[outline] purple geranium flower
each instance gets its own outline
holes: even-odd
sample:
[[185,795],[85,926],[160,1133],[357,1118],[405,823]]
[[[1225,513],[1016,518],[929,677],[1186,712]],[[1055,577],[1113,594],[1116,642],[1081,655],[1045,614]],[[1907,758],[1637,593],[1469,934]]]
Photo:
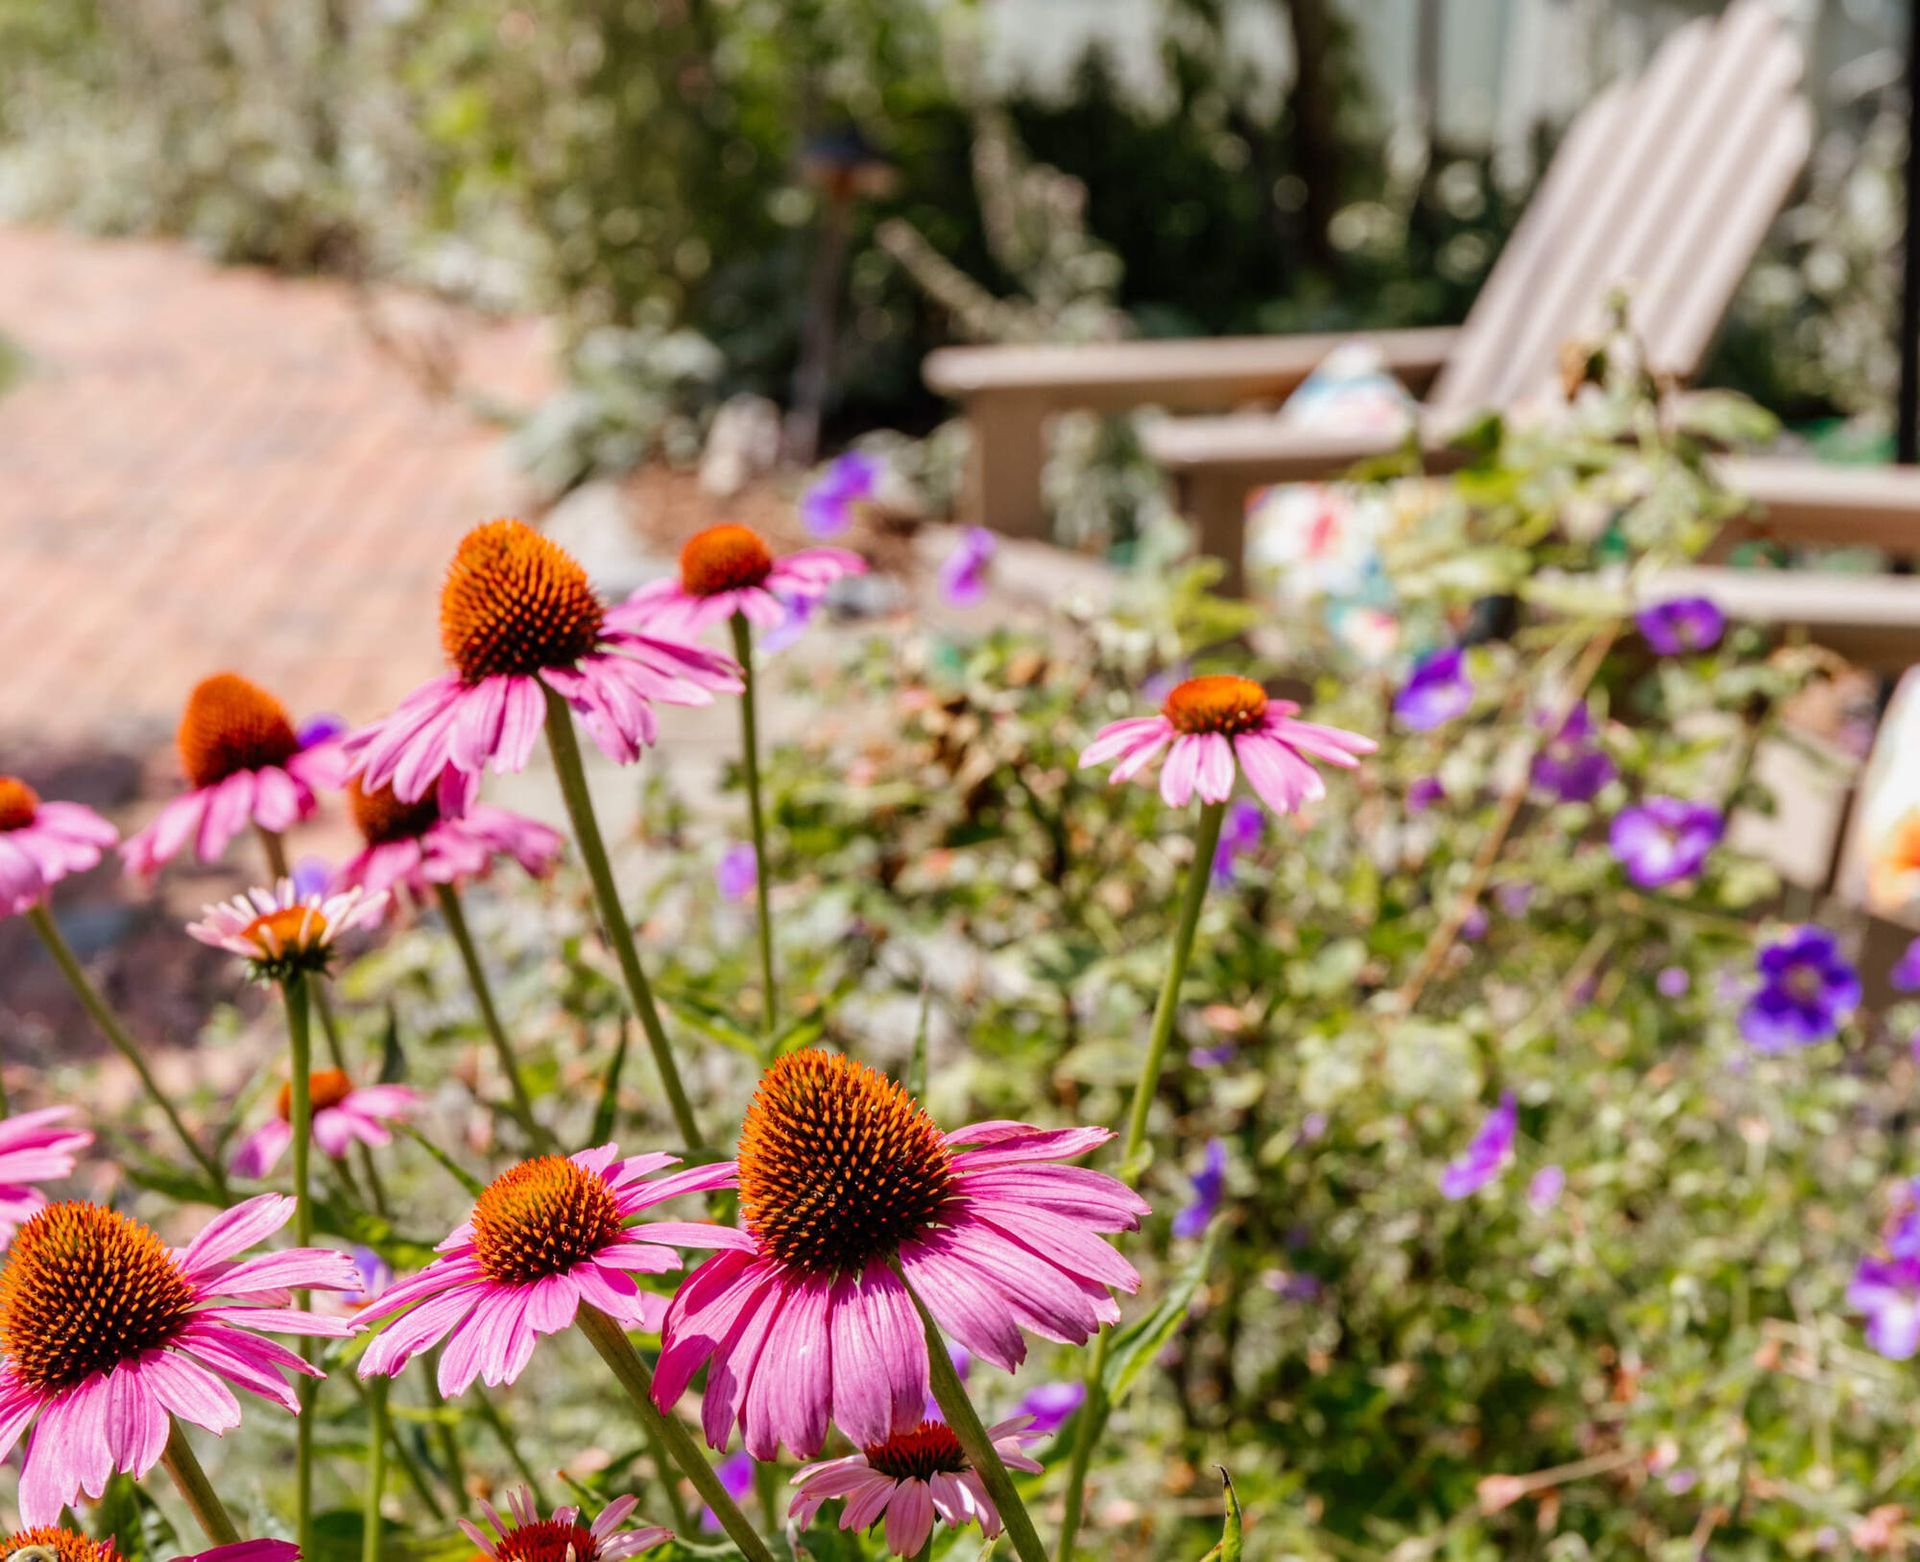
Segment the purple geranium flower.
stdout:
[[1407,790],[1405,804],[1407,812],[1412,816],[1425,812],[1428,808],[1445,799],[1446,795],[1443,784],[1436,777],[1422,777],[1414,781]]
[[1192,1200],[1175,1216],[1172,1227],[1174,1236],[1185,1238],[1195,1237],[1203,1234],[1217,1210],[1223,1195],[1227,1153],[1224,1141],[1214,1137],[1208,1143],[1201,1169],[1192,1178]]
[[[723,1489],[737,1502],[746,1498],[753,1490],[755,1474],[755,1462],[742,1448],[720,1459],[714,1467]],[[703,1508],[700,1523],[702,1530],[718,1533],[722,1528],[719,1519],[710,1508]]]
[[983,527],[974,526],[966,529],[957,547],[943,562],[939,571],[942,594],[949,604],[958,607],[973,606],[986,596],[988,568],[997,548],[997,540],[993,532]]
[[1676,999],[1687,994],[1691,987],[1691,975],[1683,966],[1667,966],[1658,972],[1655,979],[1656,990],[1661,996],[1671,999]]
[[1895,991],[1906,993],[1920,992],[1920,938],[1914,938],[1889,974],[1889,982]]
[[1800,926],[1760,951],[1756,967],[1761,983],[1740,1012],[1740,1028],[1747,1041],[1758,1051],[1774,1054],[1795,1046],[1808,1046],[1832,1037],[1861,1000],[1861,984],[1853,967],[1841,955],[1833,935],[1815,926]]
[[1721,813],[1712,806],[1669,796],[1654,796],[1623,810],[1614,818],[1610,831],[1610,846],[1633,882],[1643,888],[1657,888],[1697,875],[1722,833],[1725,824]]
[[1395,697],[1394,713],[1403,724],[1417,731],[1428,731],[1450,722],[1467,711],[1473,702],[1473,685],[1465,673],[1463,651],[1456,646],[1432,653],[1416,662],[1408,679]]
[[1146,701],[1156,707],[1162,706],[1175,687],[1191,678],[1192,674],[1190,662],[1183,660],[1146,677],[1141,686],[1141,692]]
[[1464,1152],[1447,1166],[1440,1179],[1440,1191],[1449,1199],[1465,1198],[1483,1187],[1502,1171],[1511,1158],[1517,1129],[1517,1104],[1511,1091],[1503,1093],[1498,1105],[1488,1116]]
[[1563,1168],[1556,1164],[1549,1164],[1536,1172],[1529,1182],[1525,1200],[1530,1210],[1535,1216],[1544,1216],[1556,1206],[1564,1190],[1567,1178]]
[[1648,607],[1637,615],[1636,622],[1647,643],[1657,654],[1670,656],[1704,651],[1717,644],[1725,628],[1724,616],[1713,602],[1703,596],[1671,600]]
[[871,500],[877,489],[883,468],[878,459],[856,450],[850,450],[837,457],[802,495],[799,506],[800,514],[806,530],[815,537],[832,537],[844,532],[852,522],[856,505]]
[[1905,1257],[1882,1259],[1868,1257],[1861,1260],[1846,1294],[1847,1306],[1867,1316],[1866,1336],[1873,1349],[1889,1359],[1903,1361],[1913,1357],[1920,1346],[1920,1259]]
[[1029,1391],[1018,1404],[1016,1413],[1032,1417],[1029,1430],[1044,1435],[1055,1433],[1079,1410],[1085,1399],[1085,1386],[1080,1381],[1044,1383]]
[[722,855],[715,869],[715,882],[720,892],[726,899],[737,902],[745,901],[755,893],[758,877],[757,859],[752,844],[736,843],[728,847]]
[[1231,880],[1232,866],[1236,857],[1256,851],[1263,839],[1267,816],[1265,810],[1251,799],[1239,798],[1230,803],[1223,821],[1211,872],[1215,884],[1223,884]]
[[[1588,802],[1617,774],[1611,757],[1597,744],[1591,714],[1583,702],[1569,710],[1557,733],[1545,741],[1532,762],[1531,777],[1533,784],[1566,803]],[[1538,718],[1543,725],[1547,717]]]
[[1920,1179],[1912,1179],[1904,1188],[1886,1233],[1886,1244],[1889,1252],[1893,1257],[1920,1259]]

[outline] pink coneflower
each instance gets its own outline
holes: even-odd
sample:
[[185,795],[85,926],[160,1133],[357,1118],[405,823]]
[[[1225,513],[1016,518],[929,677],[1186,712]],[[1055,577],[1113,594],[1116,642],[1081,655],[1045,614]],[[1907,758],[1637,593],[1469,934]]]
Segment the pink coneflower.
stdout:
[[[981,1477],[971,1467],[957,1437],[944,1422],[928,1420],[848,1456],[803,1467],[792,1481],[799,1488],[789,1515],[801,1530],[810,1525],[824,1501],[845,1498],[839,1526],[844,1531],[864,1530],[885,1519],[885,1544],[893,1555],[911,1558],[928,1542],[936,1514],[954,1529],[977,1522],[987,1537],[999,1535],[1002,1521]],[[1022,1415],[989,1427],[988,1436],[1007,1468],[1039,1474],[1043,1467],[1026,1454],[1023,1447],[1043,1434],[1025,1429],[1033,1418]]]
[[1118,721],[1103,728],[1079,759],[1082,768],[1116,761],[1110,780],[1116,784],[1140,775],[1171,744],[1160,778],[1160,793],[1168,806],[1185,807],[1196,793],[1207,802],[1224,802],[1232,792],[1237,767],[1263,801],[1278,814],[1289,814],[1325,796],[1325,785],[1310,760],[1351,768],[1378,746],[1371,739],[1337,728],[1294,720],[1301,707],[1290,701],[1270,698],[1258,683],[1235,675],[1208,675],[1187,680],[1170,691],[1159,716]]
[[[419,1092],[402,1085],[355,1086],[345,1071],[331,1068],[309,1073],[313,1141],[333,1159],[344,1159],[355,1141],[375,1148],[391,1143],[392,1136],[385,1122],[404,1118],[419,1106]],[[275,1114],[245,1138],[231,1161],[231,1169],[239,1176],[257,1179],[268,1175],[292,1143],[291,1085],[281,1085]]]
[[32,788],[15,777],[0,775],[0,916],[18,915],[41,903],[53,885],[65,877],[92,868],[118,837],[114,827],[92,810],[71,802],[43,802]]
[[707,705],[716,691],[736,692],[742,687],[733,661],[620,620],[606,610],[578,562],[558,545],[517,520],[501,519],[478,526],[462,540],[448,573],[439,605],[442,646],[452,669],[409,695],[391,715],[348,738],[346,747],[367,788],[391,785],[401,801],[417,800],[450,770],[471,777],[489,766],[498,774],[523,770],[542,731],[549,688],[576,711],[602,751],[619,763],[631,763],[658,734],[652,703]]
[[203,908],[202,920],[188,925],[187,932],[197,940],[243,958],[261,980],[281,980],[290,975],[325,970],[338,940],[353,929],[378,923],[388,896],[355,888],[335,894],[301,894],[290,879],[282,879],[273,890],[257,887],[229,901]]
[[277,1232],[293,1216],[295,1200],[268,1193],[217,1215],[184,1250],[169,1249],[144,1224],[84,1201],[53,1204],[21,1225],[0,1274],[0,1458],[33,1426],[17,1499],[24,1524],[50,1524],[83,1493],[97,1499],[116,1470],[141,1477],[157,1462],[168,1437],[170,1415],[221,1435],[239,1424],[242,1413],[228,1385],[244,1388],[298,1414],[297,1400],[282,1373],[320,1374],[291,1351],[250,1331],[345,1337],[351,1325],[283,1305],[288,1288],[344,1290],[355,1282],[347,1255],[322,1249],[290,1249],[235,1263],[236,1255]]
[[[22,1562],[121,1562],[113,1537],[96,1539],[59,1526],[49,1525],[21,1530],[0,1538],[0,1562],[8,1562],[24,1551],[35,1554]],[[295,1562],[301,1553],[294,1543],[281,1540],[259,1539],[236,1542],[177,1559],[173,1562]]]
[[200,861],[216,861],[234,837],[252,824],[276,835],[311,815],[317,807],[315,791],[338,784],[344,765],[332,722],[316,722],[297,732],[284,706],[266,690],[228,671],[203,680],[190,694],[176,740],[189,791],[165,805],[152,823],[126,841],[121,851],[130,871],[151,875],[190,845]]
[[365,1311],[363,1326],[411,1308],[372,1339],[358,1368],[362,1377],[397,1374],[414,1355],[445,1338],[437,1376],[442,1393],[457,1396],[479,1375],[489,1387],[512,1382],[527,1365],[538,1337],[567,1329],[584,1301],[630,1328],[657,1329],[665,1300],[638,1288],[632,1276],[678,1270],[682,1261],[669,1244],[699,1247],[747,1246],[750,1239],[737,1230],[701,1223],[663,1222],[626,1226],[636,1214],[673,1196],[719,1188],[734,1180],[731,1164],[696,1167],[649,1183],[647,1176],[677,1162],[670,1154],[648,1154],[621,1161],[611,1143],[567,1157],[543,1155],[512,1167],[483,1190],[470,1217],[437,1246],[442,1256],[416,1275],[391,1287]]
[[21,1113],[0,1122],[0,1245],[10,1242],[20,1224],[45,1207],[47,1201],[35,1183],[72,1175],[78,1154],[94,1141],[91,1132],[65,1125],[73,1109],[62,1106]]
[[739,613],[758,630],[773,629],[787,621],[792,606],[816,603],[839,578],[866,573],[867,564],[858,554],[835,547],[808,547],[776,559],[757,532],[737,524],[721,524],[696,533],[681,549],[679,578],[665,578],[643,586],[609,614],[609,621],[668,633],[694,635]]
[[681,1286],[668,1311],[654,1392],[661,1409],[673,1405],[701,1365],[711,1361],[702,1410],[708,1442],[723,1449],[738,1423],[750,1454],[766,1461],[782,1440],[803,1459],[819,1451],[830,1419],[857,1445],[876,1444],[922,1420],[930,1384],[923,1325],[894,1264],[952,1339],[974,1355],[1011,1372],[1026,1355],[1022,1331],[1077,1345],[1120,1317],[1109,1287],[1131,1293],[1140,1277],[1100,1236],[1137,1227],[1148,1206],[1124,1185],[1100,1173],[1048,1163],[1086,1153],[1112,1136],[1104,1129],[1044,1130],[1015,1122],[984,1122],[944,1135],[912,1096],[877,1072],[837,1054],[807,1049],[784,1056],[765,1073],[744,1121],[738,1156],[741,1209],[752,1240],[709,1261]]
[[419,902],[431,899],[437,885],[456,885],[486,876],[496,858],[510,858],[536,879],[550,874],[564,848],[558,833],[522,815],[485,804],[470,804],[457,814],[444,813],[438,789],[431,789],[414,802],[401,802],[390,785],[368,791],[356,777],[347,787],[351,811],[366,845],[333,875],[333,886],[402,893]]
[[673,1538],[671,1530],[656,1525],[627,1530],[620,1527],[638,1503],[633,1495],[622,1496],[609,1504],[590,1525],[582,1523],[580,1509],[571,1505],[556,1509],[550,1519],[541,1520],[532,1492],[523,1486],[507,1492],[510,1521],[484,1500],[480,1504],[494,1535],[465,1519],[458,1525],[490,1562],[617,1562],[660,1545]]

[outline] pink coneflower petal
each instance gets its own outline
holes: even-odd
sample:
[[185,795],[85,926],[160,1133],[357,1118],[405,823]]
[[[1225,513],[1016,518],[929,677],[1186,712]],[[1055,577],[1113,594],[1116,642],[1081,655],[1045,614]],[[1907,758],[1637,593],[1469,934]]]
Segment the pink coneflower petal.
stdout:
[[118,837],[113,827],[90,809],[68,802],[43,802],[32,788],[17,778],[0,774],[0,917],[20,914],[43,901],[54,884],[68,876],[92,868]]

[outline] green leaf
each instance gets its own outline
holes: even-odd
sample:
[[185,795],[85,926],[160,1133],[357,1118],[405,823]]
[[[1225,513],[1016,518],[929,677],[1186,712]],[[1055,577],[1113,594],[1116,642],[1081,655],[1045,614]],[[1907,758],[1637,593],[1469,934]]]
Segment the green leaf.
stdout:
[[231,1202],[231,1197],[211,1183],[187,1171],[144,1159],[123,1158],[123,1164],[128,1175],[139,1186],[181,1202],[198,1203],[224,1208]]
[[1212,1262],[1218,1231],[1217,1226],[1210,1231],[1198,1254],[1169,1289],[1158,1306],[1150,1313],[1118,1332],[1102,1378],[1106,1405],[1115,1406],[1156,1357],[1184,1321]]
[[932,999],[931,986],[923,982],[920,1008],[906,1084],[907,1091],[916,1099],[924,1099],[927,1087],[928,1071],[928,1036]]
[[400,1036],[400,1026],[396,1007],[390,1001],[386,1007],[386,1019],[381,1038],[381,1063],[378,1077],[380,1084],[402,1083],[408,1076],[408,1066]]
[[416,1128],[406,1122],[395,1122],[393,1126],[424,1149],[452,1176],[456,1179],[469,1195],[477,1198],[484,1190],[485,1184],[472,1176],[451,1159],[441,1148],[433,1143]]
[[164,1513],[129,1476],[114,1474],[94,1515],[93,1534],[98,1539],[112,1539],[119,1556],[127,1562],[148,1562],[177,1555],[181,1549],[179,1535]]
[[1222,1540],[1202,1558],[1200,1562],[1241,1562],[1243,1551],[1243,1517],[1230,1474],[1224,1467],[1218,1467],[1223,1480],[1226,1509],[1223,1522]]

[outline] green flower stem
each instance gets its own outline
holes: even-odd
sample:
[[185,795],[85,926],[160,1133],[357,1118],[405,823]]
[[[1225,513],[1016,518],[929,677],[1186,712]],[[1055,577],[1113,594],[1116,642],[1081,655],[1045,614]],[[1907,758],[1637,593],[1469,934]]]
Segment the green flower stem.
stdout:
[[532,1098],[503,1025],[457,889],[449,883],[434,886],[442,914],[457,947],[480,1015],[511,1093],[515,1118],[536,1152],[555,1148],[554,1139],[535,1118]]
[[154,1077],[140,1049],[87,976],[78,959],[62,935],[45,903],[33,907],[26,916],[99,1031],[133,1068],[148,1095],[158,1107],[194,1161],[223,1194],[227,1192],[227,1179],[221,1167],[197,1142]]
[[[390,1414],[383,1410],[388,1449],[393,1464],[397,1466],[436,1521],[445,1524],[446,1511],[407,1447],[399,1425]],[[372,1413],[368,1386],[355,1373],[345,1372],[340,1377],[358,1396],[371,1417]]]
[[[311,1031],[308,978],[298,972],[285,978],[282,985],[288,1024],[291,1069],[289,1115],[292,1132],[292,1177],[296,1203],[293,1221],[294,1246],[303,1248],[312,1246],[311,1173]],[[303,1377],[296,1386],[299,1409],[296,1430],[296,1538],[303,1557],[313,1555],[313,1418],[317,1381]],[[318,1340],[302,1337],[301,1353],[310,1363],[318,1354]],[[307,1308],[309,1292],[293,1291],[294,1306]]]
[[538,1476],[524,1455],[510,1425],[485,1390],[477,1383],[469,1390],[475,1397],[482,1419],[486,1422],[522,1480],[533,1494],[536,1507],[544,1509],[545,1505]]
[[382,1546],[382,1526],[381,1505],[385,1487],[387,1435],[387,1398],[389,1379],[377,1376],[368,1386],[369,1429],[368,1436],[369,1462],[363,1512],[362,1562],[379,1562]]
[[1047,1562],[1047,1556],[1018,1491],[966,1393],[935,1320],[896,1264],[895,1270],[921,1318],[925,1335],[932,1393],[974,1470],[981,1476],[1021,1562]]
[[641,1024],[681,1136],[688,1149],[700,1149],[704,1143],[683,1085],[649,983],[642,968],[595,817],[570,710],[558,694],[546,688],[546,734],[574,834],[591,877],[599,919],[618,960],[632,1004]]
[[778,1030],[778,1006],[773,945],[773,928],[769,910],[770,884],[758,749],[754,652],[751,627],[743,614],[735,613],[731,620],[735,656],[741,667],[744,686],[741,701],[743,763],[756,865],[756,893],[759,947],[763,988],[763,1032],[771,1038]]
[[449,1483],[457,1505],[465,1508],[467,1501],[466,1472],[459,1441],[454,1427],[445,1414],[446,1402],[437,1383],[438,1350],[418,1357],[430,1404],[436,1412],[443,1412],[435,1419],[435,1435],[440,1447],[441,1455],[446,1463]]
[[[1189,964],[1200,914],[1210,880],[1226,805],[1207,801],[1202,807],[1195,843],[1195,853],[1183,896],[1171,956],[1155,1010],[1148,1045],[1134,1089],[1122,1150],[1121,1178],[1131,1187],[1145,1170],[1144,1155],[1149,1118],[1174,1025],[1180,991]],[[1093,1452],[1105,1425],[1109,1410],[1104,1389],[1104,1376],[1112,1345],[1112,1331],[1102,1330],[1087,1361],[1084,1404],[1074,1419],[1075,1433],[1068,1473],[1058,1551],[1059,1562],[1071,1562],[1084,1510],[1085,1483]]]
[[161,1460],[204,1533],[216,1546],[236,1543],[242,1539],[194,1452],[177,1420],[172,1420]]
[[[643,1426],[685,1474],[748,1562],[773,1562],[771,1552],[724,1487],[715,1471],[678,1418],[661,1413],[652,1400],[652,1375],[619,1324],[597,1308],[583,1302],[576,1320],[633,1403]],[[678,1532],[686,1533],[689,1521],[684,1503],[663,1461],[661,1473]]]

